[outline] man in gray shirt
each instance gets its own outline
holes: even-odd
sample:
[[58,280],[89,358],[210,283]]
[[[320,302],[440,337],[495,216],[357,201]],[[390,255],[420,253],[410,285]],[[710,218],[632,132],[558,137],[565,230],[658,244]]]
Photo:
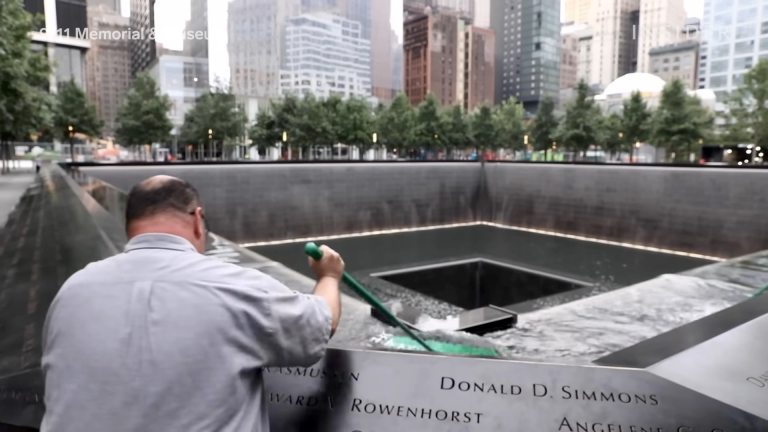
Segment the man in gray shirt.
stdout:
[[197,192],[189,183],[172,177],[160,176],[148,179],[132,189],[127,202],[126,221],[129,240],[124,253],[90,265],[73,275],[63,286],[50,306],[44,330],[42,367],[45,378],[45,415],[41,430],[55,432],[120,431],[269,431],[261,372],[263,367],[311,365],[320,359],[340,319],[339,282],[345,265],[338,254],[324,245],[322,261],[309,261],[318,279],[313,296],[297,293],[259,271],[228,264],[203,255],[207,235],[203,208]]

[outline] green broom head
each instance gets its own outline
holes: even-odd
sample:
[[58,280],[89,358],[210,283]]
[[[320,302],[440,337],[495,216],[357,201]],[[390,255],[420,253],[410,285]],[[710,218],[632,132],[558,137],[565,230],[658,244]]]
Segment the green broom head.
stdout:
[[[488,347],[475,346],[443,341],[429,340],[425,342],[436,352],[442,354],[463,356],[484,357],[498,358],[500,355],[495,349]],[[383,344],[391,349],[403,351],[417,351],[426,352],[426,349],[413,339],[407,336],[394,336]]]

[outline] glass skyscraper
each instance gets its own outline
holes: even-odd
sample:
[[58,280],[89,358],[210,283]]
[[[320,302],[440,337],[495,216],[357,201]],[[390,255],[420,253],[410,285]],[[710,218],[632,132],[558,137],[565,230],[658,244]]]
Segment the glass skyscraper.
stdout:
[[735,90],[742,84],[744,75],[761,59],[768,58],[768,0],[704,0],[704,17],[702,21],[702,40],[700,60],[699,88],[708,88],[714,90],[719,102],[726,102],[731,92]]
[[523,103],[524,108],[530,113],[537,113],[540,102],[546,98],[550,98],[556,101],[559,95],[560,65],[560,2],[556,0],[494,0],[491,4],[491,26],[496,35],[496,103],[501,103],[512,97]]

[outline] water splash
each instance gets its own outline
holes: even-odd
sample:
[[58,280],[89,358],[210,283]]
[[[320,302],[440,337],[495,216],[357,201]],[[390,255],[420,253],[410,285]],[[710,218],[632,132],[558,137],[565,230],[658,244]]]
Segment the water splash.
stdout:
[[488,339],[505,347],[505,357],[550,361],[564,361],[589,362],[603,356],[724,309],[749,298],[751,289],[721,281],[678,275],[665,275],[640,284],[565,304],[521,315],[516,328],[488,335]]

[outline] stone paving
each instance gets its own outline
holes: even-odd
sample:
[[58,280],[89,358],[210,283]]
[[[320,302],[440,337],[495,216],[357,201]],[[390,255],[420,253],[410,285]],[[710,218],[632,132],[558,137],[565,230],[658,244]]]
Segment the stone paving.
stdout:
[[34,172],[25,169],[12,172],[4,175],[0,175],[0,227],[4,226],[10,214],[16,206],[22,196],[29,186],[31,186],[35,178]]

